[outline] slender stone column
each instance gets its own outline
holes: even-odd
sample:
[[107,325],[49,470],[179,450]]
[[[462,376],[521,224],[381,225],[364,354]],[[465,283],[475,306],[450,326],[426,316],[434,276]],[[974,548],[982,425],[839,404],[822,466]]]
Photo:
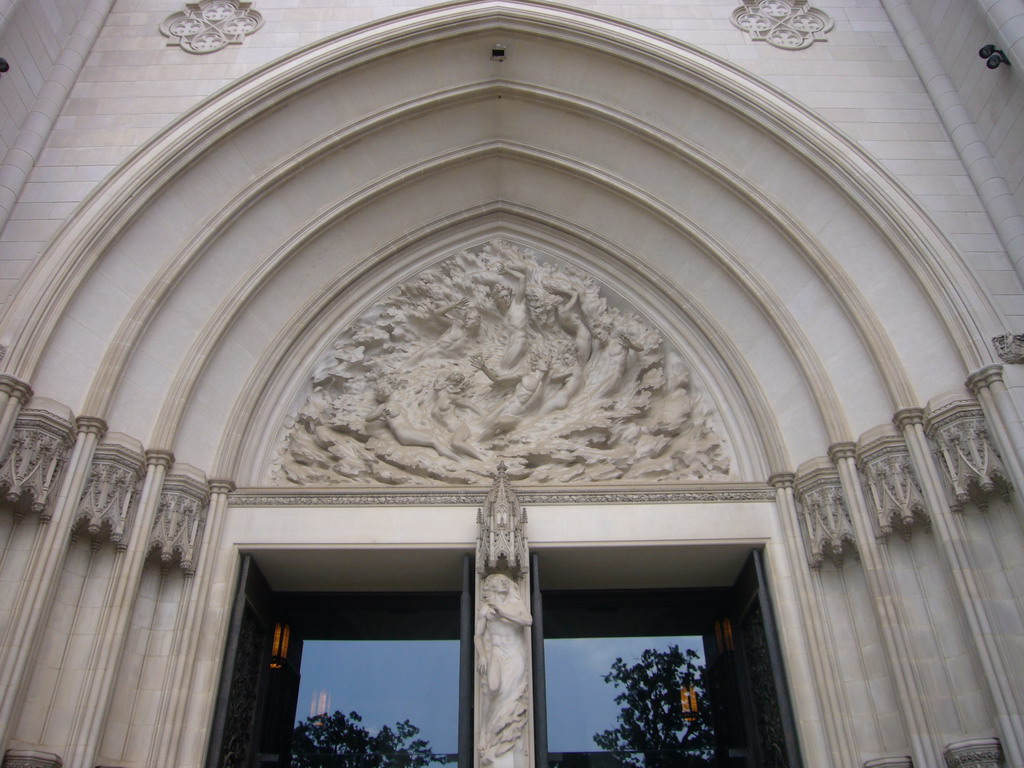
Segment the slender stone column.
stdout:
[[27,383],[7,374],[0,374],[0,454],[5,453],[8,447],[16,419],[23,405],[32,396],[32,389]]
[[173,463],[173,456],[169,451],[146,451],[146,473],[140,497],[136,523],[132,528],[126,549],[116,551],[110,578],[110,586],[99,623],[101,631],[97,637],[82,693],[65,763],[68,768],[93,768],[101,730],[109,706],[110,694],[119,666],[117,662],[121,655],[128,624],[134,607],[142,569],[148,552],[153,523],[160,503],[161,491],[168,468]]
[[1024,766],[1024,721],[1016,701],[1007,667],[992,630],[992,623],[972,568],[965,541],[947,501],[938,467],[932,457],[924,426],[924,414],[921,408],[899,410],[894,419],[907,444],[913,465],[932,516],[933,530],[940,543],[940,548],[962,608],[963,612],[1000,728],[1000,736],[1009,766]]
[[6,693],[0,700],[0,745],[7,743],[21,699],[31,661],[38,646],[37,635],[47,616],[62,572],[75,510],[85,484],[96,445],[106,426],[100,418],[80,417],[76,422],[77,435],[56,499],[52,501],[52,511],[44,511],[40,516],[41,530],[30,558],[12,614],[12,620],[0,658],[0,689]]
[[[1003,380],[1002,365],[989,365],[975,372],[966,381],[967,386],[978,399],[988,423],[992,428],[1014,487],[1024,492],[1024,426]],[[1024,511],[1022,507],[1022,500],[1019,493],[1012,495],[1019,513]]]
[[158,718],[161,727],[150,751],[150,765],[178,765],[180,739],[185,733],[185,711],[195,672],[195,662],[201,637],[202,610],[207,605],[214,578],[214,562],[225,520],[229,494],[235,487],[231,480],[210,480],[210,494],[205,541],[201,550],[194,577],[186,570],[186,588],[176,621],[172,644],[177,650],[168,668],[167,683],[164,689],[167,693]]
[[794,493],[794,474],[786,473],[771,476],[768,481],[775,489],[780,521],[795,581],[800,615],[806,636],[807,654],[815,679],[819,684],[814,687],[819,694],[818,700],[821,707],[824,733],[831,758],[830,764],[840,768],[857,766],[853,738],[846,725],[843,706],[838,694],[841,689],[841,681],[836,673],[838,665],[823,656],[829,649],[818,611],[814,609],[812,576],[808,569],[797,565],[806,558],[798,529],[798,514]]
[[830,447],[829,454],[839,473],[855,533],[862,566],[886,652],[891,678],[894,682],[909,733],[910,745],[915,765],[928,766],[942,765],[938,739],[930,727],[923,703],[920,685],[915,674],[913,662],[914,657],[899,608],[899,601],[890,571],[885,568],[884,561],[863,493],[855,461],[855,444],[841,443]]

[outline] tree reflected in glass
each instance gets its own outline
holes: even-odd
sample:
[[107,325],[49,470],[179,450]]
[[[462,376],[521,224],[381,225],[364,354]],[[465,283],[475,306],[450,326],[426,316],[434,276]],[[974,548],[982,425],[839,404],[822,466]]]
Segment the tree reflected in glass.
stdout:
[[[594,735],[594,741],[602,749],[612,753],[621,765],[631,768],[696,768],[714,765],[714,736],[705,690],[704,669],[696,663],[701,657],[692,649],[682,650],[675,644],[665,649],[645,649],[636,663],[628,664],[619,656],[603,680],[620,691],[613,700],[622,707],[617,717],[617,726]],[[689,708],[683,705],[684,696],[692,702]]]
[[416,737],[421,730],[406,720],[392,726],[383,725],[375,735],[361,725],[362,717],[356,712],[344,713],[336,710],[333,715],[317,715],[299,723],[293,731],[291,768],[425,768],[430,765],[445,762],[446,756],[433,753],[427,740]]

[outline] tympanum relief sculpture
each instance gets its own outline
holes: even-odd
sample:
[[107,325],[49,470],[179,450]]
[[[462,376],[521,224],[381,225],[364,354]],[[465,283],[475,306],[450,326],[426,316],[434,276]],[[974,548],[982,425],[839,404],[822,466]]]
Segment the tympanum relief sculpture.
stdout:
[[403,284],[368,309],[340,335],[309,376],[306,401],[285,421],[283,442],[272,473],[281,484],[334,485],[347,482],[396,484],[476,483],[488,477],[497,460],[505,460],[510,478],[538,483],[580,481],[671,481],[723,478],[729,473],[729,458],[709,408],[700,397],[680,356],[646,320],[609,302],[606,290],[582,271],[502,240],[459,252]]

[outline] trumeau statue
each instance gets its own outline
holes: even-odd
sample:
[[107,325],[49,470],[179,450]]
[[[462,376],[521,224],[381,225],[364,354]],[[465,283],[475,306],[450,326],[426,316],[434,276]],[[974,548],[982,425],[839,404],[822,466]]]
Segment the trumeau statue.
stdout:
[[461,251],[405,283],[364,312],[338,339],[312,370],[306,402],[286,420],[283,441],[273,472],[276,482],[299,485],[477,483],[487,478],[496,460],[505,460],[510,478],[536,483],[594,481],[676,481],[727,477],[730,458],[713,426],[711,411],[698,396],[679,355],[639,316],[610,305],[597,282],[582,271],[499,239],[474,249]]
[[526,514],[508,480],[506,464],[499,465],[492,486],[477,516],[479,530],[476,551],[476,569],[480,577],[474,635],[478,688],[476,727],[476,764],[478,768],[529,768],[531,751],[530,638],[531,615],[523,594],[526,590],[529,553],[526,536]]

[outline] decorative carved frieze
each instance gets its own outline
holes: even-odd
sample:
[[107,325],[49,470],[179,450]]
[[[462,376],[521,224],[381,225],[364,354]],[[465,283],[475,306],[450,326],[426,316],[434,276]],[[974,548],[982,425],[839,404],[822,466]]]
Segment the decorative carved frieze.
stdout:
[[231,44],[241,44],[247,36],[252,34],[263,25],[263,16],[253,9],[251,0],[202,0],[198,2],[186,2],[185,9],[168,17],[160,26],[161,33],[169,38],[168,45],[178,45],[187,52],[195,54],[213,53]]
[[[450,491],[422,490],[397,492],[391,489],[346,492],[305,490],[300,492],[284,489],[254,489],[248,488],[229,494],[228,505],[237,507],[314,506],[351,506],[402,505],[480,506],[485,495],[483,491]],[[774,490],[760,486],[741,484],[724,484],[720,487],[668,490],[589,490],[557,491],[520,490],[519,495],[522,502],[529,504],[610,504],[772,502],[776,497]]]
[[988,499],[995,493],[1007,498],[1012,487],[1009,477],[1002,460],[991,439],[983,411],[972,397],[964,395],[947,399],[930,410],[926,423],[926,432],[933,444],[937,461],[941,465],[947,486],[951,510],[960,512],[967,503],[974,503],[982,510],[987,508]]
[[75,430],[69,410],[54,401],[35,399],[32,407],[23,409],[17,419],[10,446],[0,467],[0,489],[8,502],[14,505],[16,515],[21,516],[27,511],[39,514],[41,520],[48,523],[50,515],[50,494],[59,490],[60,481],[75,439]]
[[832,29],[834,22],[828,14],[817,8],[809,6],[806,0],[744,0],[743,4],[733,11],[731,18],[733,24],[748,34],[752,41],[764,41],[775,47],[790,50],[804,49],[816,42],[827,40],[826,33]]
[[848,507],[842,489],[838,473],[829,460],[823,458],[804,463],[798,472],[794,488],[800,506],[808,548],[810,565],[815,568],[820,567],[827,557],[838,566],[842,566],[844,557],[857,547]]
[[1004,764],[1004,757],[999,740],[995,738],[980,738],[955,742],[947,745],[943,753],[947,768],[1001,768]]
[[730,458],[714,412],[679,351],[653,325],[591,276],[553,257],[498,239],[454,254],[402,284],[360,314],[337,338],[309,373],[304,402],[286,418],[272,476],[276,483],[305,486],[374,485],[473,485],[489,481],[497,461],[505,461],[510,479],[533,484],[640,483],[722,480],[729,476]]
[[61,757],[56,754],[32,750],[18,750],[12,749],[5,752],[2,768],[60,768],[64,765]]
[[208,503],[208,490],[205,482],[189,475],[171,474],[164,481],[158,508],[152,529],[149,552],[157,552],[164,567],[168,567],[176,558],[185,574],[192,574],[205,526]]
[[1024,363],[1024,334],[1014,334],[1008,333],[999,336],[993,337],[992,341],[995,349],[999,357],[1004,363],[1013,364],[1019,364]]
[[479,528],[476,552],[476,569],[481,574],[497,571],[504,560],[504,567],[516,578],[529,569],[525,528],[527,516],[508,480],[505,463],[499,463],[494,481],[482,507],[478,509],[477,521]]
[[141,445],[127,436],[110,434],[97,447],[89,475],[79,503],[76,519],[76,530],[84,529],[96,541],[105,535],[119,549],[126,548],[131,526],[138,503],[138,496],[145,473],[145,461]]
[[908,448],[903,440],[890,425],[886,425],[864,439],[858,449],[857,464],[864,478],[865,496],[872,505],[880,533],[884,536],[896,531],[908,539],[915,521],[929,523],[929,517],[923,494],[913,469]]

